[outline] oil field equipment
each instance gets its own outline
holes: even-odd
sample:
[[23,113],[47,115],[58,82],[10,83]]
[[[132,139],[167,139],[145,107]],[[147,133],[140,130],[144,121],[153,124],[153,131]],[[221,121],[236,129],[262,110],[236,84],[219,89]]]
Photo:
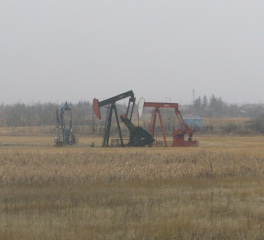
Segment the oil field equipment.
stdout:
[[67,102],[66,102],[62,104],[60,108],[56,110],[56,114],[57,124],[56,129],[57,127],[57,132],[55,137],[54,140],[56,146],[61,146],[66,144],[67,145],[71,145],[76,144],[76,140],[77,140],[72,130],[72,112],[70,107],[69,107]]
[[[109,146],[109,141],[111,128],[112,118],[113,113],[114,111],[117,126],[119,135],[120,145],[124,146],[119,120],[117,112],[116,103],[116,102],[129,97],[129,100],[127,109],[126,116],[128,116],[130,121],[131,121],[133,111],[135,103],[135,99],[133,91],[131,90],[105,100],[99,102],[99,100],[95,98],[93,100],[93,109],[98,119],[101,119],[101,114],[100,107],[107,106],[108,106],[107,120],[106,120],[104,133],[103,146],[105,147]],[[130,109],[130,106],[132,102],[132,107],[131,112]],[[131,115],[128,115],[129,111],[130,111],[130,114]]]
[[[161,115],[160,110],[160,108],[170,108],[174,109],[176,117],[177,120],[179,124],[179,128],[173,130],[173,141],[171,147],[176,147],[199,146],[197,141],[192,139],[193,137],[194,130],[192,129],[185,123],[183,118],[179,110],[179,106],[178,103],[174,103],[152,102],[144,102],[144,104],[142,103],[138,105],[143,105],[142,112],[143,108],[147,108],[149,107],[153,108],[152,112],[152,116],[150,132],[153,138],[154,138],[156,121],[157,115],[158,115],[159,120],[165,147],[168,147],[168,143],[166,138]],[[185,139],[185,135],[188,135],[188,140],[186,141]]]
[[[99,100],[95,98],[93,100],[93,109],[98,119],[101,119],[100,107],[108,105],[108,110],[104,133],[103,146],[109,146],[109,141],[112,119],[112,115],[114,110],[119,136],[119,139],[115,139],[118,143],[113,145],[118,146],[141,147],[152,144],[154,140],[150,133],[145,130],[139,126],[135,126],[131,121],[134,109],[136,99],[132,90],[127,92],[126,92],[105,100],[99,102]],[[126,110],[126,114],[121,115],[120,118],[121,120],[128,129],[130,134],[129,138],[129,142],[125,145],[124,143],[120,126],[119,118],[117,113],[116,102],[129,96],[129,102]]]
[[134,124],[127,118],[126,114],[124,114],[120,116],[121,120],[126,126],[129,130],[130,134],[129,141],[127,145],[127,146],[138,147],[142,147],[147,145],[151,145],[154,141],[154,140],[151,134],[141,127],[139,126],[134,126]]

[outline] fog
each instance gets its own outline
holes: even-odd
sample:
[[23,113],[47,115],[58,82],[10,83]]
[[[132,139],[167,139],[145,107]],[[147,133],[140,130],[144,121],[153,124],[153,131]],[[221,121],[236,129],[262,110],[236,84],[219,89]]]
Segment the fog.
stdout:
[[191,103],[194,97],[213,94],[229,103],[262,103],[264,84],[264,13],[264,1],[228,0],[184,0],[180,1],[176,0],[111,0],[52,0],[39,1],[31,0],[12,0],[8,1],[0,0],[0,80],[1,86],[0,103],[11,104],[19,101],[30,104],[35,102],[90,101],[95,97],[102,100],[132,89],[138,99],[143,96],[147,101],[167,101],[185,104]]

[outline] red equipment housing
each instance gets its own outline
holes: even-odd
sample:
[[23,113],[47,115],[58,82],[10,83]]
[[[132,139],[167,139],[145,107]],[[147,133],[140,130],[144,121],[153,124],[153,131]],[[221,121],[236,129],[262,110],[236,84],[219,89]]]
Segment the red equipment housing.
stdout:
[[[180,128],[176,129],[174,129],[173,134],[173,142],[171,146],[174,147],[198,146],[198,142],[195,140],[194,142],[192,139],[194,131],[185,123],[183,118],[179,110],[179,106],[178,103],[173,103],[153,102],[144,102],[144,107],[151,107],[153,108],[152,115],[151,127],[150,132],[154,139],[156,121],[157,114],[158,115],[164,141],[164,146],[168,146],[162,121],[161,113],[160,112],[160,108],[172,108],[175,110],[175,114],[178,121],[180,125]],[[187,142],[184,138],[186,133],[187,135],[188,133],[188,138]]]

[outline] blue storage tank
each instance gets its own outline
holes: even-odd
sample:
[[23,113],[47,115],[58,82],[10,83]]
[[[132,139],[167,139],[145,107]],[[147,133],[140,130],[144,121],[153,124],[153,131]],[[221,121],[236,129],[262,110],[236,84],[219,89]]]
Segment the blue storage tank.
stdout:
[[196,127],[200,128],[203,127],[204,122],[202,121],[205,119],[199,118],[184,118],[185,123],[187,124],[192,128],[198,128]]

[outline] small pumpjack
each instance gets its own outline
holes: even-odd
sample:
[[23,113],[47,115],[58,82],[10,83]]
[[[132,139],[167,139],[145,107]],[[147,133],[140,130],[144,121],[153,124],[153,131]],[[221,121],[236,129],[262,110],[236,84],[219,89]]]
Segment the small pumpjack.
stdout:
[[[76,144],[76,138],[72,130],[72,115],[71,108],[69,107],[67,102],[66,102],[62,104],[60,108],[56,110],[57,126],[57,134],[54,140],[56,146],[71,145]],[[64,115],[67,114],[67,116]]]
[[130,133],[130,137],[127,146],[132,147],[142,147],[147,145],[151,146],[154,141],[152,135],[141,127],[139,126],[134,126],[132,122],[128,119],[126,114],[124,114],[120,116],[121,121],[123,122],[128,129]]
[[[192,139],[194,131],[193,129],[192,129],[185,123],[183,118],[179,110],[179,106],[178,103],[173,103],[153,102],[144,102],[143,107],[151,107],[153,108],[152,115],[151,127],[150,131],[153,138],[154,138],[155,130],[156,118],[158,114],[164,142],[164,146],[166,147],[168,146],[162,121],[160,110],[160,108],[172,108],[175,110],[175,114],[177,119],[180,126],[178,129],[174,129],[173,134],[173,142],[171,146],[174,147],[183,147],[194,146],[198,146],[198,142],[197,141]],[[186,141],[184,137],[185,137],[186,133],[188,136],[188,140]]]

